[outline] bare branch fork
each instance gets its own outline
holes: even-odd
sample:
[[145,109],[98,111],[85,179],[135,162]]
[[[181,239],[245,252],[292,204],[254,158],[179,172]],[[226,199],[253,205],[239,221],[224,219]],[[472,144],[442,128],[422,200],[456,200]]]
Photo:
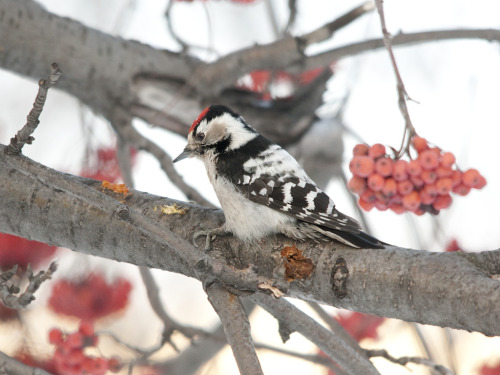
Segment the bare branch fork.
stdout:
[[11,281],[16,274],[18,269],[17,265],[11,269],[0,274],[0,298],[4,305],[13,309],[19,309],[26,308],[35,298],[35,293],[44,281],[49,280],[57,269],[57,263],[52,262],[47,270],[48,271],[41,271],[36,274],[35,275],[29,265],[26,272],[26,276],[29,283],[24,292],[19,295],[15,295],[20,292],[20,288]]
[[27,117],[27,123],[11,140],[10,144],[6,147],[4,152],[11,155],[20,154],[24,145],[27,144],[31,144],[34,139],[31,135],[35,130],[39,123],[39,117],[43,109],[49,88],[53,86],[61,76],[62,72],[59,68],[58,64],[54,62],[51,66],[51,71],[48,78],[39,80],[38,85],[40,86],[32,108]]

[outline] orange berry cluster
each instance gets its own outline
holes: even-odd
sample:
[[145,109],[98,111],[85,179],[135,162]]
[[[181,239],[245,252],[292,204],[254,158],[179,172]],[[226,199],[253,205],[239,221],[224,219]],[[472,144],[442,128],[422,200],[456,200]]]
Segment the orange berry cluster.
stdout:
[[94,328],[92,322],[88,321],[81,321],[78,331],[67,334],[63,333],[59,328],[52,328],[49,332],[49,342],[56,346],[53,358],[54,364],[59,373],[69,375],[104,375],[107,371],[118,372],[122,365],[117,357],[108,358],[89,356],[83,352],[86,347],[96,346],[98,341],[98,337],[94,332]]
[[438,214],[440,210],[449,207],[452,201],[450,193],[466,196],[472,188],[480,189],[486,185],[486,179],[475,169],[470,169],[464,172],[460,171],[455,164],[455,156],[436,147],[431,147],[425,139],[415,135],[410,142],[418,157],[412,160],[395,159],[388,156],[384,145],[378,143],[371,146],[364,144],[357,144],[353,150],[353,158],[348,166],[353,176],[348,183],[349,190],[359,195],[359,204],[364,210],[368,211],[375,207],[380,210],[390,209],[399,214],[410,211],[420,215],[426,212]]

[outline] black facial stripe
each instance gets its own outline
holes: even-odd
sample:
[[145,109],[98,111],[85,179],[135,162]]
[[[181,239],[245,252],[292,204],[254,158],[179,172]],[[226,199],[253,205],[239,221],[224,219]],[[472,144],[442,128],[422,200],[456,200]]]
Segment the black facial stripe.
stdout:
[[206,147],[214,148],[216,154],[221,154],[225,152],[229,146],[230,145],[232,136],[230,134],[228,137],[224,138],[218,142],[214,144],[213,144]]

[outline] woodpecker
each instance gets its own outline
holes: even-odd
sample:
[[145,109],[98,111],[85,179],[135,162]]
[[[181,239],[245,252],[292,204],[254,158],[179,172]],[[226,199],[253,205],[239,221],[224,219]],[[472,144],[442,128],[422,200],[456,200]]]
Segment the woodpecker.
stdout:
[[206,249],[210,248],[210,242],[214,235],[221,235],[231,233],[244,242],[256,241],[268,235],[280,233],[292,239],[302,241],[307,239],[324,240],[336,240],[355,248],[384,248],[384,243],[363,232],[359,223],[354,219],[338,211],[333,201],[308,176],[299,164],[288,152],[259,133],[247,123],[240,115],[223,105],[212,105],[204,109],[189,129],[187,145],[179,156],[173,160],[174,163],[189,157],[197,157],[204,162],[209,179],[215,191],[225,216],[225,224],[219,228],[195,233],[195,238],[206,234]]

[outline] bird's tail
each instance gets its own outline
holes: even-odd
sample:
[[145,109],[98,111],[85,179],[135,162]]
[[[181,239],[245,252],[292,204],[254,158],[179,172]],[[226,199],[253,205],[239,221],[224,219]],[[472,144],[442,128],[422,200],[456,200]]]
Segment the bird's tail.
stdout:
[[369,235],[362,231],[356,233],[339,230],[325,227],[321,226],[316,226],[316,230],[326,236],[341,242],[349,246],[357,248],[384,249],[387,244],[381,241],[374,237]]

